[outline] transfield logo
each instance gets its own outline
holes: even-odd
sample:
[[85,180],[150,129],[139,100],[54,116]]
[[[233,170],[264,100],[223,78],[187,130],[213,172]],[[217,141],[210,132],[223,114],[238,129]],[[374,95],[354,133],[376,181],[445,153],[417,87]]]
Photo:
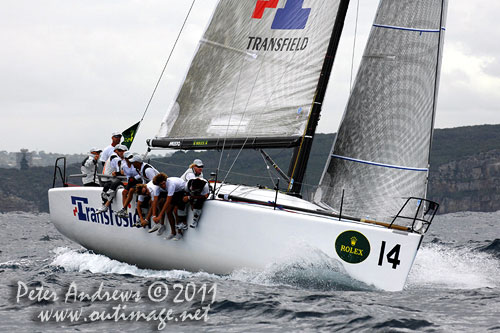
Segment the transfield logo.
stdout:
[[[304,0],[287,0],[284,7],[277,9],[274,19],[272,23],[271,29],[288,30],[304,29],[309,17],[311,9],[309,8],[302,8]],[[275,9],[278,5],[279,0],[258,0],[253,13],[252,18],[257,19],[261,19],[263,16],[266,9]]]
[[75,196],[71,196],[71,202],[74,206],[72,212],[75,217],[80,221],[93,222],[102,224],[107,225],[122,227],[132,227],[133,225],[132,221],[134,222],[138,222],[139,218],[137,213],[132,214],[130,211],[127,217],[123,218],[117,216],[111,207],[106,211],[100,214],[97,214],[95,209],[88,206],[89,201],[88,198]]

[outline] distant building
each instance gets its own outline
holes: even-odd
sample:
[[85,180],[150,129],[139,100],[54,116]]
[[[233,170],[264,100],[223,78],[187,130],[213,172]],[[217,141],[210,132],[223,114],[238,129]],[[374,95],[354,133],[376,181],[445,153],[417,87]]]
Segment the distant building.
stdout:
[[32,153],[29,152],[28,149],[20,149],[22,150],[18,153],[17,154],[17,161],[20,169],[22,170],[26,170],[30,168],[32,159]]

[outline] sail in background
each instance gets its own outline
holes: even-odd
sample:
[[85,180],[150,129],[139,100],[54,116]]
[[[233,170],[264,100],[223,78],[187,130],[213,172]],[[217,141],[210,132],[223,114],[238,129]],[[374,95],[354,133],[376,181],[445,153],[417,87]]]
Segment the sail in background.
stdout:
[[156,138],[210,138],[287,137],[302,136],[307,123],[320,73],[339,6],[340,0],[271,0],[267,1],[245,0],[221,0],[202,39],[174,104],[165,117]]
[[345,191],[342,210],[345,215],[389,221],[396,215],[408,196],[425,197],[428,173],[429,155],[434,119],[446,9],[446,0],[381,0],[349,101],[344,114],[332,152],[314,200],[336,210],[340,209],[343,189]]

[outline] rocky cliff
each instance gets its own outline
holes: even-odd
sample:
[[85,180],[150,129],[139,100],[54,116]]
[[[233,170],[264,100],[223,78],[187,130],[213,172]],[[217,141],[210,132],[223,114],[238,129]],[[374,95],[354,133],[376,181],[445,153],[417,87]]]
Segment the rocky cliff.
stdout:
[[430,175],[429,192],[429,197],[434,200],[440,203],[440,213],[445,213],[461,211],[495,211],[500,210],[500,148],[486,152],[480,153],[457,160],[442,164],[435,169],[431,169]]

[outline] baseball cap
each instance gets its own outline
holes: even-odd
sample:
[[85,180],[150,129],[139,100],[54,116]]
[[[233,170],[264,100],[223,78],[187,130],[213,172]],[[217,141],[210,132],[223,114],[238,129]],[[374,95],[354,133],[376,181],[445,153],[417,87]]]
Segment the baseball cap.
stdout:
[[99,153],[103,151],[100,149],[98,149],[94,147],[92,147],[89,152],[91,153],[95,152],[99,152]]
[[132,157],[133,157],[133,153],[129,151],[126,151],[124,154],[124,158],[127,159],[128,159]]
[[119,132],[113,132],[112,135],[112,137],[119,136],[121,137],[123,135]]
[[197,166],[198,167],[202,167],[204,166],[202,161],[199,159],[195,159],[193,162],[193,164]]
[[129,160],[131,163],[136,162],[140,162],[142,163],[143,161],[139,154],[134,154]]
[[119,144],[115,146],[114,149],[115,150],[117,150],[128,151],[128,149],[125,145]]

